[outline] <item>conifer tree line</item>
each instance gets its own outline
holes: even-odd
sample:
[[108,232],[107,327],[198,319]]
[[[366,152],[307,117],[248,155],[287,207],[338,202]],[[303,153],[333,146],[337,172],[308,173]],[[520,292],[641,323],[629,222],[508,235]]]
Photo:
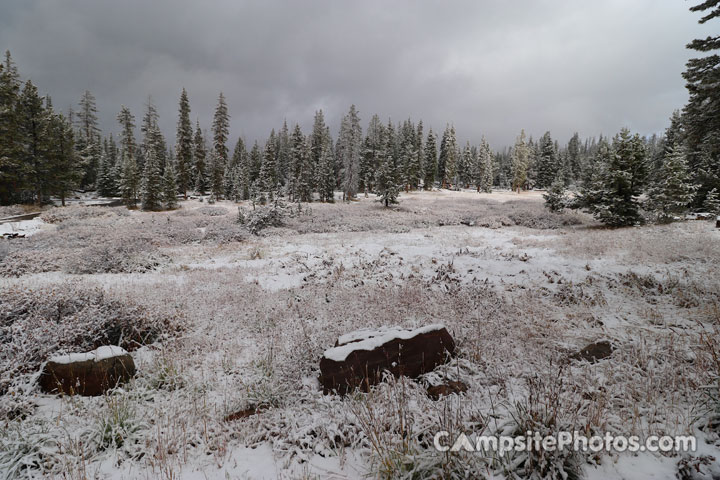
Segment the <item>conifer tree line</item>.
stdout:
[[[372,115],[365,129],[354,104],[343,118],[335,140],[321,110],[316,112],[311,132],[303,132],[298,124],[273,129],[266,140],[248,143],[242,137],[229,144],[230,113],[224,95],[220,92],[209,132],[193,121],[189,96],[185,88],[180,92],[174,146],[170,149],[158,125],[158,112],[151,98],[147,100],[136,139],[136,116],[124,105],[117,114],[118,134],[103,135],[99,128],[96,101],[91,92],[84,92],[75,109],[66,116],[53,110],[50,96],[41,96],[30,80],[23,83],[8,51],[0,68],[0,203],[45,202],[52,196],[64,200],[74,189],[95,190],[101,195],[122,197],[128,206],[154,210],[176,207],[178,196],[209,194],[211,199],[249,200],[263,204],[282,196],[292,202],[335,202],[337,191],[342,201],[372,194],[386,207],[398,202],[401,192],[432,188],[468,189],[490,193],[494,187],[519,191],[544,188],[549,209],[582,208],[610,226],[632,225],[646,220],[669,221],[692,209],[719,213],[720,181],[720,55],[712,54],[688,61],[684,75],[691,98],[683,110],[674,113],[665,134],[642,137],[624,129],[613,137],[582,138],[576,133],[562,145],[548,131],[536,140],[521,131],[513,145],[494,153],[483,136],[477,144],[458,144],[454,125],[446,124],[441,133],[409,119],[397,123]],[[720,0],[707,0],[689,10],[704,13],[701,24],[720,16]],[[720,36],[688,43],[690,49],[704,53],[720,50]]]

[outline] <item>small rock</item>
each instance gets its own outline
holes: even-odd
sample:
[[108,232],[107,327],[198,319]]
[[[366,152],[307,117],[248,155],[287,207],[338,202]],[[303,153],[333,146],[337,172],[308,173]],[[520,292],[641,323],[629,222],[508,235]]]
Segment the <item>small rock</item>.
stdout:
[[609,341],[602,341],[594,343],[588,345],[578,352],[570,356],[569,359],[574,360],[583,360],[592,363],[610,356],[615,349]]
[[451,394],[458,394],[463,393],[467,391],[468,387],[465,383],[457,381],[449,381],[444,384],[428,387],[427,392],[429,397],[434,400],[439,400],[443,396],[447,396]]
[[130,354],[121,347],[113,346],[104,346],[90,352],[59,355],[51,358],[44,366],[39,379],[39,383],[42,391],[48,393],[61,393],[71,395],[78,394],[84,396],[98,396],[133,377],[136,372],[135,364]]

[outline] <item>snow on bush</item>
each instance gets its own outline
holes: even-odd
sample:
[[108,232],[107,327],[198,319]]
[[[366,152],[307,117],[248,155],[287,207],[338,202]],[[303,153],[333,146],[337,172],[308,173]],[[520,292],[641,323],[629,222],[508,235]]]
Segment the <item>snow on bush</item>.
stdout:
[[47,223],[57,224],[71,220],[84,220],[92,218],[111,218],[124,217],[130,214],[126,208],[120,207],[115,208],[99,206],[91,206],[73,205],[65,207],[55,207],[43,212],[39,217]]
[[263,206],[257,206],[251,210],[246,210],[239,206],[237,220],[239,224],[244,225],[250,233],[256,235],[261,231],[270,227],[279,227],[284,225],[286,218],[305,216],[309,216],[313,214],[308,206],[303,207],[300,202],[295,206],[290,206],[279,200],[276,200],[269,205]]

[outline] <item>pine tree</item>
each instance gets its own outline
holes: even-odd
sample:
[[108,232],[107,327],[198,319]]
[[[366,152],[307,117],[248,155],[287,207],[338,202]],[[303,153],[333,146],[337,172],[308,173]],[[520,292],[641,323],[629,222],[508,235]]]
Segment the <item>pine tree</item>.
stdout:
[[[683,74],[690,97],[688,103],[684,108],[682,122],[685,128],[688,165],[693,176],[692,181],[699,186],[693,205],[698,208],[702,204],[707,193],[714,188],[720,190],[720,114],[720,54],[720,35],[694,40],[688,44],[686,48],[702,53],[703,57],[690,59],[686,65],[686,70]],[[720,16],[720,2],[716,0],[707,0],[689,9],[693,12],[705,13],[698,23],[703,24]]]
[[220,200],[223,196],[224,186],[223,182],[224,166],[224,162],[220,152],[217,151],[214,146],[212,146],[209,153],[210,162],[209,163],[209,183],[211,198],[214,200]]
[[139,167],[144,173],[144,163],[149,155],[149,151],[152,150],[159,169],[161,174],[167,159],[167,146],[163,135],[158,126],[159,115],[151,97],[148,97],[146,105],[146,112],[143,117],[140,129],[143,135],[143,139],[140,150],[142,161],[137,162]]
[[205,195],[208,188],[207,174],[207,149],[206,144],[199,122],[197,120],[193,144],[194,152],[193,156],[194,160],[194,166],[193,171],[195,179],[195,191],[200,195]]
[[441,188],[447,188],[451,186],[455,180],[457,169],[457,149],[454,126],[447,125],[441,141],[437,172],[439,178],[441,182]]
[[530,150],[525,139],[525,133],[523,129],[518,137],[517,136],[516,142],[511,154],[512,184],[512,189],[519,193],[521,189],[526,189],[528,184],[528,174]]
[[399,163],[401,172],[398,173],[402,178],[402,183],[404,184],[406,191],[417,189],[421,178],[421,165],[417,150],[416,128],[408,118],[403,124],[400,132],[399,147],[401,156]]
[[478,147],[474,146],[470,148],[470,159],[469,161],[470,169],[471,184],[475,186],[477,193],[481,192],[482,188],[482,184],[484,169],[484,163],[479,151]]
[[134,117],[127,107],[122,106],[117,118],[121,126],[120,143],[120,179],[119,186],[121,195],[125,204],[129,207],[135,207],[137,199],[140,181],[140,174],[136,159],[136,145],[134,135],[135,124],[134,123]]
[[143,210],[150,210],[155,211],[161,209],[162,195],[162,176],[158,158],[155,150],[151,148],[147,150],[142,178],[141,191],[141,205]]
[[259,189],[265,194],[267,199],[272,201],[274,193],[277,188],[277,168],[275,142],[275,135],[274,130],[266,142],[259,177]]
[[367,133],[363,143],[363,149],[360,161],[359,175],[360,173],[359,187],[367,197],[367,193],[374,190],[374,181],[375,173],[379,164],[379,159],[385,148],[385,128],[378,115],[373,115],[369,123]]
[[259,144],[255,140],[252,150],[251,148],[249,167],[250,177],[249,177],[251,185],[255,183],[260,175],[260,172],[262,164],[262,154],[260,150]]
[[100,131],[98,123],[96,100],[91,91],[85,90],[79,102],[76,114],[77,122],[79,130],[78,141],[76,145],[83,164],[84,173],[81,186],[88,188],[93,188],[96,186],[99,164],[102,153],[100,139]]
[[193,135],[193,131],[190,118],[190,107],[187,93],[184,87],[180,95],[176,140],[177,178],[179,189],[185,199],[187,199],[187,191],[192,188],[191,181],[191,172],[193,165],[193,152],[194,146]]
[[494,176],[493,156],[489,144],[483,135],[478,153],[480,163],[482,166],[482,170],[480,186],[481,191],[485,193],[492,193],[493,180]]
[[123,105],[120,112],[117,117],[117,121],[121,124],[120,145],[121,156],[124,152],[133,158],[135,155],[136,144],[134,136],[135,122],[134,124],[135,119],[129,109]]
[[565,207],[567,203],[567,199],[565,191],[565,183],[562,177],[558,176],[555,181],[551,184],[546,193],[542,194],[545,201],[545,205],[551,212],[561,212]]
[[229,189],[228,194],[236,201],[247,199],[249,192],[248,163],[248,155],[243,138],[238,138],[233,153],[232,159],[229,166],[231,179],[230,185],[227,184],[227,179],[228,175],[226,174],[226,190]]
[[63,206],[68,195],[78,184],[81,179],[82,173],[74,148],[74,135],[71,123],[61,114],[55,114],[51,112],[45,135],[46,141],[45,157],[50,178],[49,193],[59,197]]
[[317,179],[317,183],[320,200],[323,202],[334,203],[335,176],[335,170],[334,166],[335,160],[335,155],[333,151],[332,139],[330,137],[329,129],[326,128],[323,141],[323,147],[318,168]]
[[302,202],[312,202],[313,198],[314,172],[313,163],[312,165],[311,146],[310,139],[306,139],[304,146],[304,154],[303,154],[301,167],[299,172],[298,185],[299,200]]
[[115,166],[112,157],[112,153],[109,148],[105,140],[105,146],[102,153],[98,170],[98,176],[97,185],[98,193],[102,196],[109,197],[113,196],[117,193],[116,176]]
[[386,146],[383,153],[382,151],[379,158],[379,164],[375,176],[375,192],[380,202],[387,208],[389,205],[398,203],[397,199],[399,195],[400,187],[398,183],[398,171],[396,159],[393,156],[395,139],[394,130],[389,123],[386,133]]
[[281,129],[277,136],[277,149],[278,179],[278,184],[283,186],[287,183],[291,151],[289,130],[287,125],[287,121],[284,121]]
[[720,216],[720,192],[716,189],[711,189],[707,194],[703,205],[703,209],[707,212],[716,215]]
[[177,199],[178,188],[176,178],[175,161],[168,161],[163,175],[162,186],[162,200],[168,210],[176,209],[178,204]]
[[[327,128],[324,118],[324,114],[322,110],[315,111],[312,133],[310,135],[310,149],[311,163],[313,167],[313,174],[315,181],[319,181],[321,175],[318,170],[326,144],[326,136],[325,136]],[[288,141],[288,150],[291,151],[290,141]],[[320,186],[316,183],[318,192],[320,190]]]
[[226,144],[229,136],[229,118],[228,110],[223,93],[221,92],[218,99],[218,103],[215,111],[213,123],[213,149],[215,153],[213,156],[213,168],[211,174],[211,188],[217,199],[222,197],[222,178],[228,159],[228,149]]
[[549,187],[557,178],[560,170],[556,151],[549,130],[541,138],[538,144],[538,153],[537,162],[535,168],[535,185],[539,188],[543,189]]
[[160,210],[162,206],[162,191],[163,165],[166,154],[165,143],[158,126],[158,116],[154,105],[149,98],[147,105],[147,109],[141,129],[144,135],[142,145],[142,149],[144,160],[143,171],[141,185],[141,204],[143,210]]
[[582,170],[582,162],[580,154],[580,148],[581,144],[579,134],[575,132],[568,143],[567,148],[567,160],[570,176],[570,181],[574,182],[580,179]]
[[458,171],[457,175],[459,188],[468,188],[473,179],[472,173],[473,161],[473,149],[468,140],[465,146],[458,156]]
[[355,105],[351,105],[349,112],[342,120],[340,132],[338,139],[337,153],[342,170],[342,187],[344,200],[350,200],[356,197],[359,183],[359,166],[362,147],[362,129],[360,125],[360,120]]
[[623,129],[614,139],[611,147],[605,139],[601,139],[594,163],[594,168],[585,182],[578,198],[573,204],[573,208],[584,208],[602,222],[610,226],[617,227],[637,224],[642,222],[639,200],[646,177],[646,155],[644,143],[636,133],[633,137],[627,129]]
[[48,113],[44,106],[36,88],[29,79],[25,84],[19,99],[19,134],[23,143],[21,181],[28,190],[28,198],[40,204],[45,201],[50,182],[44,157],[44,132],[48,119]]
[[655,182],[648,191],[648,201],[650,208],[655,214],[659,221],[664,223],[671,222],[676,217],[686,213],[693,198],[695,187],[691,182],[691,177],[687,167],[686,158],[683,148],[678,145],[668,146],[668,151]]
[[6,205],[19,200],[18,195],[22,185],[22,144],[19,130],[20,126],[19,111],[20,78],[9,51],[6,51],[4,64],[0,65],[0,204]]
[[424,175],[423,184],[424,190],[431,191],[435,182],[436,174],[438,167],[436,138],[433,132],[430,128],[424,148],[424,160],[423,164],[424,170]]
[[137,202],[139,186],[139,174],[137,164],[134,156],[130,156],[127,151],[123,151],[121,155],[122,158],[120,182],[120,192],[124,202],[129,207],[134,207]]
[[288,174],[287,190],[290,201],[299,201],[300,193],[300,179],[303,167],[305,163],[306,148],[305,143],[305,138],[301,130],[300,126],[296,124],[290,137],[290,158]]

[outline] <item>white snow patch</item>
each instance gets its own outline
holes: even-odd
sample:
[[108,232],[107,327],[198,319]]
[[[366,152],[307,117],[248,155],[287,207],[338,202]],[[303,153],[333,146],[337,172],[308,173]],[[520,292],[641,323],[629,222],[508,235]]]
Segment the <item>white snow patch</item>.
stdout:
[[67,364],[92,360],[96,362],[106,359],[124,355],[128,353],[125,349],[117,346],[103,346],[93,351],[84,353],[73,353],[54,356],[50,358],[50,362],[61,364]]
[[7,234],[19,234],[27,237],[39,232],[52,226],[45,223],[41,218],[37,217],[29,220],[22,220],[14,222],[9,222],[0,224],[0,236]]
[[338,342],[339,346],[328,349],[324,353],[324,358],[338,362],[345,361],[348,355],[355,351],[360,350],[371,351],[393,340],[400,339],[409,339],[425,333],[442,330],[446,327],[440,323],[431,325],[412,330],[403,329],[395,327],[385,327],[375,330],[359,330],[339,337]]

